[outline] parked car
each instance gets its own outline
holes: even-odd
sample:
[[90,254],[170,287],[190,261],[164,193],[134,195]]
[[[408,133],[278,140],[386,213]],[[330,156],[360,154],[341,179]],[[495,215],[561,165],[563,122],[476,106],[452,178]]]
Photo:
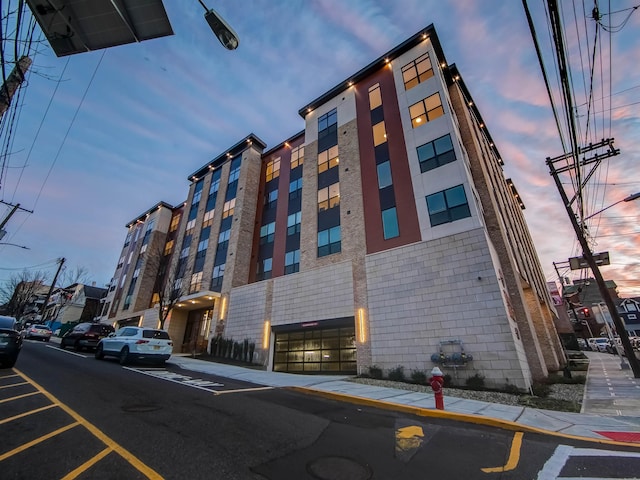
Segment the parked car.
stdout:
[[169,335],[165,330],[141,327],[128,326],[124,327],[104,338],[98,344],[95,353],[95,358],[100,360],[107,356],[113,356],[118,357],[120,364],[125,365],[135,360],[148,361],[162,364],[169,359],[172,353],[173,343]]
[[52,335],[52,331],[48,326],[36,324],[31,326],[24,331],[24,338],[29,339],[39,339],[48,342]]
[[22,335],[17,329],[16,320],[14,317],[6,316],[0,316],[0,366],[3,368],[10,368],[14,366],[16,362],[22,346]]
[[72,345],[77,352],[83,349],[95,349],[99,341],[115,331],[114,327],[108,324],[96,323],[80,323],[67,332],[61,339],[60,348],[64,349]]
[[589,348],[585,339],[583,338],[579,338],[578,336],[577,341],[578,345],[580,350],[588,350]]
[[603,352],[607,352],[607,347],[609,344],[609,340],[604,337],[592,337],[587,340],[589,346],[592,351]]

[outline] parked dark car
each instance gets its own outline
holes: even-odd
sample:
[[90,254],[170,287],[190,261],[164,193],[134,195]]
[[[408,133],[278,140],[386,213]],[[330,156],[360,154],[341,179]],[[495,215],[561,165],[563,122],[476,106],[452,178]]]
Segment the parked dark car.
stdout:
[[10,368],[14,366],[22,347],[22,336],[21,334],[17,329],[15,317],[5,316],[0,316],[0,365],[3,368]]
[[71,346],[77,351],[84,349],[95,349],[99,341],[115,331],[114,327],[108,324],[94,323],[80,323],[64,335],[61,339],[60,348],[64,349]]

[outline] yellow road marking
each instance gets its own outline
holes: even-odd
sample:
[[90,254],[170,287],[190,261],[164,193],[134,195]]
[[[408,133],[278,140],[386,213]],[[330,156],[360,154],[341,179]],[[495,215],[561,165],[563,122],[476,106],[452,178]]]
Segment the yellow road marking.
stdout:
[[61,480],[72,480],[76,478],[81,474],[99,461],[113,451],[108,447],[102,451],[86,462],[84,463],[62,478]]
[[249,392],[256,391],[269,390],[275,388],[273,387],[268,386],[264,387],[258,387],[241,389],[229,390],[219,391],[211,390],[215,395],[219,395],[233,393]]
[[22,383],[18,383],[6,385],[0,386],[0,390],[1,389],[9,388],[22,385],[28,385],[28,382],[20,382]]
[[523,432],[516,432],[512,441],[509,457],[506,464],[502,467],[482,468],[481,470],[486,473],[504,472],[512,470],[516,468],[518,464],[520,456],[520,450],[522,442]]
[[20,375],[15,374],[12,374],[8,375],[0,376],[0,378],[4,379],[5,378],[9,378],[18,376]]
[[0,399],[0,403],[4,403],[12,401],[31,396],[39,394],[41,392],[32,392],[30,393],[29,393],[13,397],[1,400]]
[[33,446],[38,444],[73,428],[79,425],[79,422],[75,422],[36,439],[32,441],[22,445],[0,456],[0,461],[2,461]]
[[96,427],[87,421],[81,416],[69,407],[64,404],[38,384],[22,373],[16,370],[19,375],[34,386],[37,390],[49,399],[53,403],[59,404],[60,408],[62,409],[79,423],[83,426],[112,450],[120,455],[139,471],[151,480],[163,480],[163,477],[145,464],[127,450],[122,447]]
[[0,421],[0,425],[11,422],[11,421],[31,415],[54,407],[59,406],[56,404],[52,404],[36,409],[11,417],[1,420]]

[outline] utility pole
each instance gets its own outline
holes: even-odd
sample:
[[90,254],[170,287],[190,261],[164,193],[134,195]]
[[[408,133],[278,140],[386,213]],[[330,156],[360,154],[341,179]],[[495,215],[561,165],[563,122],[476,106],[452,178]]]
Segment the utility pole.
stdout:
[[58,261],[59,265],[46,297],[41,308],[40,315],[42,321],[44,321],[44,313],[48,304],[48,302],[57,281],[58,276],[66,259],[61,257]]
[[[596,167],[601,160],[618,154],[619,150],[613,148],[613,139],[607,139],[595,145],[590,145],[574,153],[562,155],[553,159],[549,158],[545,159],[554,180],[579,242],[583,250],[583,256],[591,269],[599,289],[601,296],[605,302],[619,335],[635,378],[640,378],[640,365],[629,339],[627,331],[615,305],[586,239],[584,235],[583,226],[578,223],[576,216],[571,206],[577,195],[570,201],[559,178],[559,173],[581,168],[580,166],[596,162]],[[578,155],[604,146],[609,146],[609,151],[600,155],[596,154],[589,159],[585,158],[578,160]],[[556,169],[555,163],[572,157],[581,165],[569,165]],[[583,182],[586,182],[593,172],[594,168]],[[577,187],[579,191],[585,185],[581,183]]]
[[25,78],[25,74],[31,65],[32,61],[29,57],[23,56],[18,61],[12,71],[3,84],[0,90],[0,119],[9,107],[12,99],[15,93],[21,85]]
[[1,201],[0,202],[1,203],[14,207],[12,209],[6,217],[5,219],[0,222],[0,240],[3,238],[6,233],[6,232],[3,228],[9,220],[18,209],[31,213],[33,213],[33,211],[27,210],[23,208],[21,208],[19,203],[15,205]]

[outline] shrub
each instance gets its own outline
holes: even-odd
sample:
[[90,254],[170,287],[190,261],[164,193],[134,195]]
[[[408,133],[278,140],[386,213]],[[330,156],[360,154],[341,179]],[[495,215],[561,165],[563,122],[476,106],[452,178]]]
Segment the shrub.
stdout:
[[586,375],[572,375],[572,377],[567,377],[560,375],[550,375],[547,379],[549,383],[554,384],[584,384],[586,381]]
[[423,385],[427,383],[427,376],[425,372],[421,370],[412,370],[411,375],[411,379],[412,383],[419,384]]
[[504,387],[504,391],[505,393],[516,394],[520,394],[523,392],[517,386],[508,382],[507,382]]
[[544,398],[548,397],[551,392],[551,387],[548,383],[535,382],[532,386],[532,391],[535,396],[539,397]]
[[405,381],[404,367],[402,366],[398,366],[390,370],[388,376],[389,380],[402,382]]
[[378,379],[382,379],[383,376],[381,368],[375,365],[369,367],[369,375],[371,378]]
[[443,387],[448,388],[452,387],[453,385],[453,380],[451,375],[449,374],[445,374],[443,377],[444,382]]
[[465,382],[466,386],[471,389],[476,390],[483,390],[485,387],[485,377],[477,373],[472,376],[467,378]]

